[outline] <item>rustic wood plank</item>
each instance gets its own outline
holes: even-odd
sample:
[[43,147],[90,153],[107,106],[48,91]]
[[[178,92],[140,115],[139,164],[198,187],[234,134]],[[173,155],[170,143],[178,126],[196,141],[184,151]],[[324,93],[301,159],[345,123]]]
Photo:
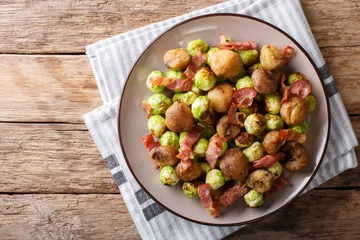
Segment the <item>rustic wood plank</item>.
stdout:
[[58,55],[44,56],[33,55],[29,56],[23,55],[0,55],[0,66],[2,66],[2,74],[0,86],[0,121],[33,122],[58,122],[83,123],[82,117],[85,113],[89,112],[102,104],[100,94],[87,57],[83,55],[77,56],[68,56]]
[[0,195],[0,214],[1,218],[0,227],[0,237],[5,240],[20,239],[121,239],[140,239],[138,232],[124,203],[120,194],[109,194],[105,195],[97,194],[76,195],[50,194],[45,195],[38,194],[34,195]]
[[[122,199],[119,194],[90,194],[82,195],[54,194],[18,195],[0,195],[0,215],[2,220],[0,224],[0,234],[3,239],[57,239],[61,238],[68,239],[140,239],[138,233]],[[283,239],[359,239],[360,233],[357,222],[360,217],[360,211],[353,211],[359,207],[360,190],[346,190],[342,191],[332,190],[315,190],[300,197],[280,212],[262,221],[249,225],[225,239],[268,239],[272,240]]]
[[85,125],[61,124],[8,124],[0,123],[0,171],[1,175],[0,188],[0,192],[26,193],[30,192],[41,193],[118,193],[119,191],[104,161],[98,151],[89,133],[86,129]]
[[360,217],[359,204],[360,190],[346,190],[342,191],[332,190],[318,190],[307,193],[300,197],[280,212],[261,221],[247,226],[234,234],[226,238],[226,240],[245,239],[253,240],[256,239],[268,239],[272,240],[285,239],[312,239],[335,240],[342,239],[351,240],[360,238],[360,229],[358,226],[358,220]]
[[[83,123],[82,115],[94,109],[102,104],[102,101],[90,65],[86,56],[82,55],[71,56],[61,55],[0,55],[0,66],[3,66],[2,79],[0,86],[0,121],[13,122],[58,122]],[[360,72],[356,70],[360,68],[360,63],[357,59],[360,53],[360,47],[348,47],[326,48],[321,50],[329,67],[336,80],[337,85],[349,114],[360,114],[360,106],[358,103],[358,87],[360,84]]]
[[[60,2],[55,0],[47,1],[15,1],[5,0],[0,3],[2,11],[0,22],[0,53],[65,53],[84,52],[86,45],[108,37],[159,21],[163,20],[222,2],[225,0],[193,1],[189,0],[173,1],[169,0],[159,1],[135,0],[131,1],[119,0],[95,1],[84,0],[80,1],[74,0],[64,0]],[[348,46],[359,45],[360,39],[360,8],[357,0],[333,0],[330,5],[327,1],[302,0],[301,2],[312,29],[320,47],[337,46]]]

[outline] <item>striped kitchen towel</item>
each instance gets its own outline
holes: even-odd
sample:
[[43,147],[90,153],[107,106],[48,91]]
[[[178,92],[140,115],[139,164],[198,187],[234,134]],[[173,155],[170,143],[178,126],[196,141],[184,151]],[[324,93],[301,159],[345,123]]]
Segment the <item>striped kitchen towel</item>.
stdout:
[[85,122],[94,140],[118,185],[124,200],[139,232],[143,239],[220,239],[243,227],[213,227],[197,224],[180,218],[167,211],[151,199],[139,186],[125,163],[119,144],[117,133],[117,115],[119,99],[126,76],[137,57],[150,42],[163,31],[179,22],[192,17],[209,13],[239,13],[249,15],[269,22],[285,31],[301,44],[313,59],[321,74],[321,78],[324,82],[328,93],[332,113],[337,113],[331,115],[331,126],[329,142],[323,162],[318,172],[306,190],[308,191],[347,169],[356,167],[357,163],[354,148],[358,143],[334,80],[328,69],[312,34],[304,14],[299,0],[244,0],[240,1],[229,1],[161,22],[159,22],[100,41],[87,47],[87,54],[90,60],[104,104],[104,105],[85,115]]

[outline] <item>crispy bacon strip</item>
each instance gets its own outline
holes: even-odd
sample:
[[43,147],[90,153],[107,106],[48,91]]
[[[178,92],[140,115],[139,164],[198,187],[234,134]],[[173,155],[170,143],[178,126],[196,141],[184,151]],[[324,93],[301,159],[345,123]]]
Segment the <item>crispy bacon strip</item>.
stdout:
[[257,94],[257,91],[252,88],[242,88],[234,92],[233,96],[233,100],[237,108],[245,108],[251,106],[253,102],[253,100]]
[[160,143],[154,140],[153,136],[151,135],[153,134],[149,134],[146,136],[144,136],[141,138],[144,145],[147,151],[149,152],[155,147],[161,146],[160,145]]
[[215,203],[210,193],[210,185],[208,184],[202,184],[198,186],[198,194],[200,198],[201,202],[202,205],[211,216],[215,218],[219,216],[220,212],[220,208],[219,208],[218,204]]
[[283,51],[285,55],[286,60],[286,64],[284,65],[288,65],[288,64],[290,61],[294,53],[294,48],[293,48],[290,46],[285,46]]
[[183,74],[183,76],[187,78],[188,80],[193,81],[194,77],[196,73],[199,69],[202,64],[206,61],[207,57],[207,53],[204,53],[200,51],[198,51],[192,58],[190,63],[187,68]]
[[228,121],[229,123],[234,125],[238,125],[242,127],[244,125],[245,117],[246,119],[246,114],[242,112],[237,112],[237,108],[235,104],[233,103],[232,103],[228,111]]
[[290,93],[293,94],[297,95],[301,98],[305,98],[307,96],[311,93],[312,89],[310,82],[307,80],[303,79],[295,82],[290,86]]
[[224,34],[222,33],[221,32],[219,39],[219,43],[218,47],[221,49],[235,50],[236,51],[245,50],[256,49],[257,47],[256,43],[253,41],[238,42],[234,41],[230,42],[226,41],[226,38]]
[[276,179],[275,179],[274,183],[269,191],[265,192],[264,195],[265,198],[269,197],[274,194],[279,190],[285,186],[289,184],[289,182],[286,178],[281,175],[281,176]]
[[156,77],[152,82],[153,85],[156,86],[164,86],[171,90],[177,90],[186,91],[190,91],[192,87],[192,81],[191,81],[187,79],[175,79],[164,77]]
[[286,76],[284,72],[281,77],[280,94],[281,92],[282,97],[281,104],[282,104],[288,101],[289,99],[289,87],[285,85]]
[[247,193],[248,189],[246,188],[244,188],[239,185],[236,185],[226,191],[220,198],[221,204],[222,206],[227,207],[234,203],[239,197],[243,196]]
[[302,144],[306,141],[306,137],[307,138],[305,134],[300,134],[302,133],[295,132],[291,129],[284,129],[280,131],[280,142],[285,141],[283,140],[294,141]]
[[272,165],[280,160],[285,159],[285,154],[283,153],[276,153],[278,154],[268,155],[267,155],[260,159],[256,161],[252,162],[252,165],[253,169],[266,168],[272,166]]
[[147,114],[147,118],[150,118],[151,114],[151,107],[149,103],[145,100],[143,102],[142,100],[141,106],[143,109]]
[[223,143],[227,141],[228,140],[224,137],[222,137],[218,134],[215,134],[210,140],[208,147],[205,153],[205,158],[209,164],[212,170],[213,169],[216,167],[216,166],[218,159],[221,155],[223,150]]
[[183,164],[183,169],[185,170],[189,167],[191,166],[191,161],[190,157],[192,152],[192,147],[198,139],[202,133],[204,129],[204,128],[199,125],[196,124],[191,130],[185,137],[181,144],[179,153],[176,157],[181,159],[181,161],[184,165]]

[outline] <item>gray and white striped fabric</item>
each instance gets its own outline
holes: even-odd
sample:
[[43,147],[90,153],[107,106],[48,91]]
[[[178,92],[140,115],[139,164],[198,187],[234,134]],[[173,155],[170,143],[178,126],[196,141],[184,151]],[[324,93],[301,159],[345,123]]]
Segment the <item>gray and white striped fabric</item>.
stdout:
[[118,109],[119,97],[127,74],[137,57],[152,39],[169,27],[179,22],[192,17],[209,13],[219,12],[232,13],[240,13],[253,16],[272,23],[289,34],[299,42],[310,55],[319,69],[328,93],[332,113],[331,124],[330,139],[323,162],[316,176],[306,190],[307,191],[317,186],[347,169],[356,167],[357,163],[354,148],[358,143],[333,78],[328,69],[312,34],[300,4],[298,0],[244,0],[240,1],[230,1],[177,17],[161,22],[156,23],[100,41],[87,47],[87,51],[104,104],[97,109],[85,115],[85,121],[94,140],[118,185],[124,200],[142,238],[147,239],[221,239],[242,227],[210,227],[190,222],[180,218],[165,210],[151,199],[140,187],[131,174],[125,162],[118,142],[116,117]]

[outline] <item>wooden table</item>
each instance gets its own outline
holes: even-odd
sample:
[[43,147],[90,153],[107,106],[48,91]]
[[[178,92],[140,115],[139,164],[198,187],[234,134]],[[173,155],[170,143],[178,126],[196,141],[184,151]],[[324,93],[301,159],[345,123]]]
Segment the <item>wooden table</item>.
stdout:
[[[210,0],[202,1],[184,0],[176,1],[166,0],[155,2],[142,0],[124,1],[56,0],[42,1],[20,1],[0,0],[0,7],[0,157],[0,239],[136,239],[140,238],[116,185],[88,132],[83,120],[82,115],[103,104],[85,51],[85,46],[116,34],[221,2],[221,0]],[[360,168],[347,171],[299,198],[279,213],[265,220],[248,226],[225,239],[315,239],[360,239],[359,221],[360,217]],[[336,81],[356,133],[360,138],[360,106],[359,102],[360,84],[360,9],[358,0],[312,0],[301,0],[304,10],[323,55]],[[360,150],[359,146],[356,150],[359,157]]]

